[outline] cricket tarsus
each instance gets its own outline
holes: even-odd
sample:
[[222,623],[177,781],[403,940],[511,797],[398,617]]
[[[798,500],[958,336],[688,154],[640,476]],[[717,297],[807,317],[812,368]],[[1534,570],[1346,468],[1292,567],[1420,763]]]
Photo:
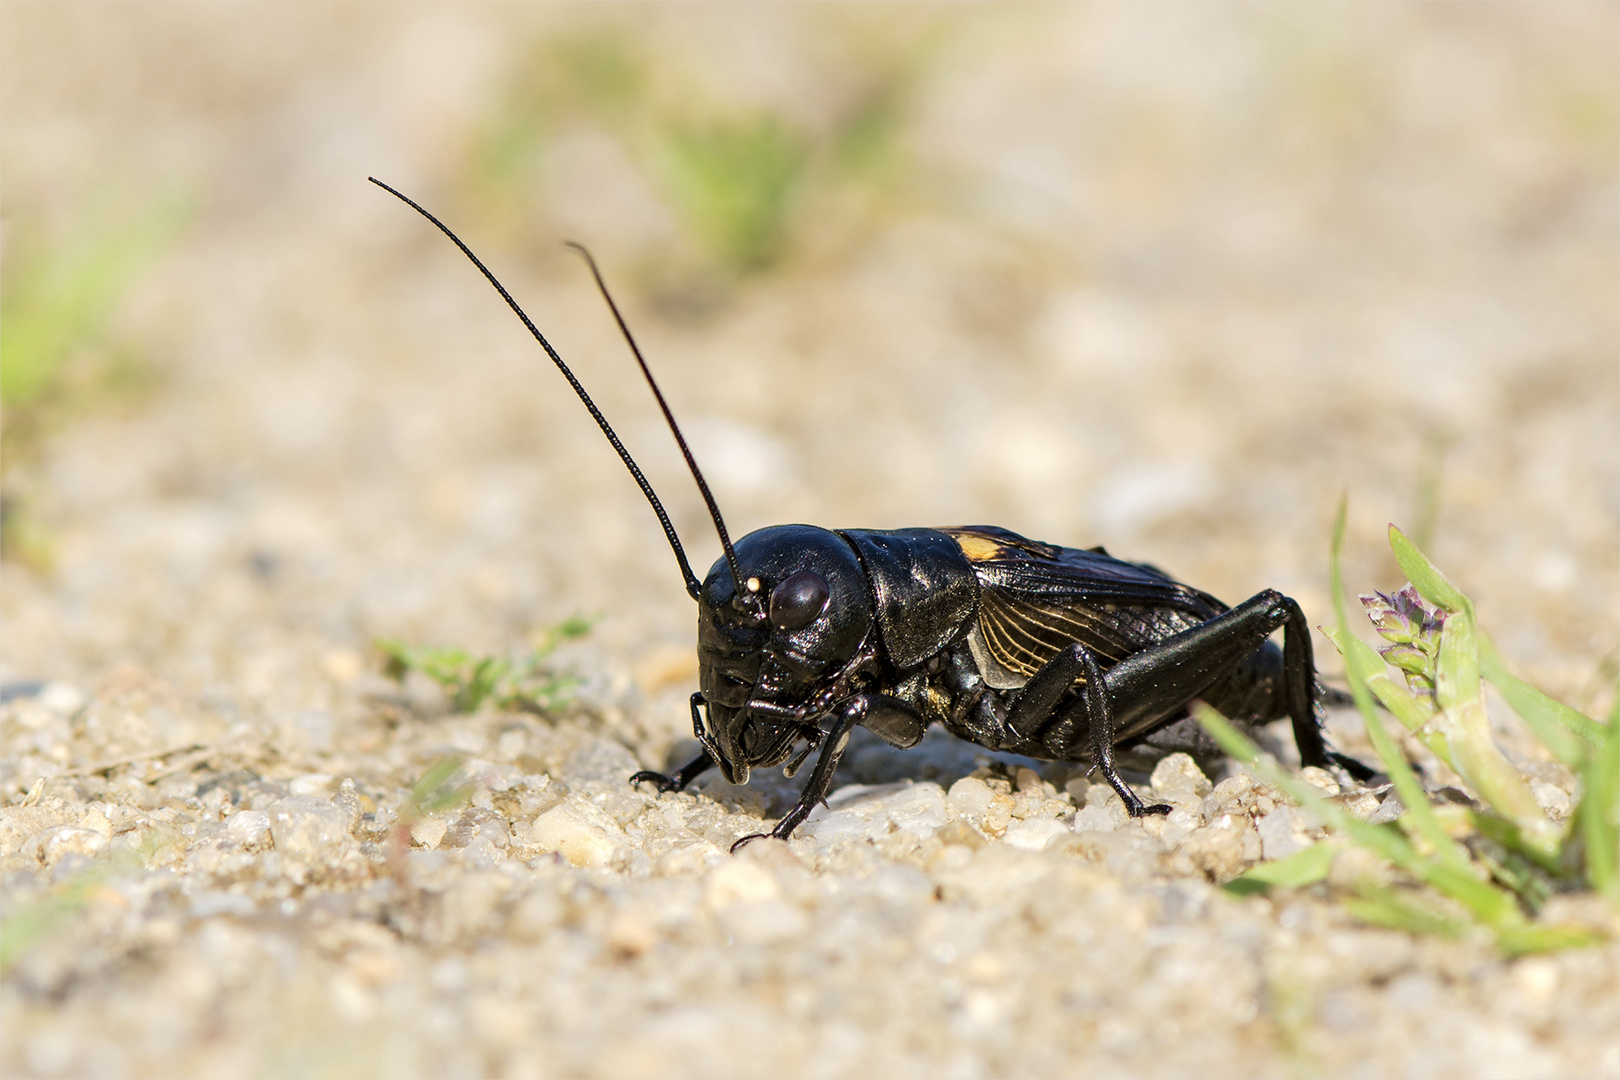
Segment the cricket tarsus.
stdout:
[[695,759],[671,774],[665,774],[650,770],[640,771],[631,776],[630,783],[635,784],[645,782],[654,783],[661,792],[684,790],[695,778],[716,764],[706,751]]

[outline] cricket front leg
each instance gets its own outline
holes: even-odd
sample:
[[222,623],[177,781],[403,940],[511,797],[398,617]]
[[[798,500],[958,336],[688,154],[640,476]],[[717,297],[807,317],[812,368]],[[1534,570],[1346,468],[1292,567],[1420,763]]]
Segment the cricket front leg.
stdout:
[[823,738],[820,753],[796,804],[769,833],[752,834],[741,838],[730,849],[733,854],[750,841],[767,836],[785,840],[809,815],[817,804],[823,801],[830,788],[839,762],[848,744],[851,731],[866,715],[871,706],[870,696],[862,693],[843,703],[834,714],[834,721]]
[[716,761],[710,750],[711,741],[704,726],[699,706],[706,707],[706,702],[701,692],[696,692],[691,696],[690,703],[695,735],[705,747],[700,756],[669,775],[650,770],[639,771],[631,776],[629,781],[632,785],[642,782],[654,782],[660,792],[682,791],[697,777],[715,765]]

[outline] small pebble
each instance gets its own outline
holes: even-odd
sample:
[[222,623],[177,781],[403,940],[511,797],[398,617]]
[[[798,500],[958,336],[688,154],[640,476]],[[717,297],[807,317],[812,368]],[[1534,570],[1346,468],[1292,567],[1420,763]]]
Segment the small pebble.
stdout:
[[572,805],[564,803],[538,816],[528,829],[527,843],[544,851],[553,851],[560,854],[574,867],[590,867],[607,865],[617,845],[615,839],[602,828],[590,822]]
[[781,887],[769,870],[755,862],[740,860],[733,860],[718,867],[710,876],[705,892],[705,901],[711,909],[719,911],[737,904],[752,904],[775,899],[781,895]]
[[40,842],[40,855],[47,866],[54,866],[68,856],[95,857],[108,848],[108,838],[96,830],[74,826],[61,826],[48,831]]
[[1073,828],[1075,832],[1098,831],[1111,831],[1122,826],[1129,820],[1129,816],[1117,793],[1110,788],[1103,794],[1095,787],[1088,795],[1086,805],[1076,814]]
[[1342,790],[1337,780],[1327,770],[1314,766],[1305,766],[1300,771],[1301,778],[1327,796],[1332,797],[1340,795]]
[[931,835],[946,822],[947,796],[936,783],[902,783],[877,786],[850,785],[832,794],[824,806],[816,809],[797,831],[825,845],[839,838],[866,838],[877,840],[894,831],[903,831],[919,837]]
[[348,822],[344,812],[329,800],[306,796],[291,795],[268,808],[269,826],[276,851],[281,855],[284,868],[293,880],[302,882],[319,867],[334,861],[349,835]]
[[1168,755],[1156,765],[1151,775],[1150,784],[1154,794],[1160,800],[1177,806],[1194,807],[1213,789],[1211,783],[1190,755],[1178,752]]
[[1384,798],[1377,809],[1370,814],[1365,820],[1370,824],[1377,825],[1395,821],[1405,812],[1405,808],[1400,799],[1392,790]]
[[46,684],[37,696],[37,701],[46,709],[60,717],[70,717],[84,706],[87,699],[79,689],[65,682],[53,681]]
[[1010,825],[1002,836],[1004,842],[1018,849],[1029,851],[1041,851],[1050,845],[1053,840],[1060,836],[1069,835],[1071,831],[1060,821],[1054,818],[1038,818],[1019,821]]
[[271,826],[269,813],[265,811],[246,810],[235,814],[225,820],[225,828],[228,836],[246,850],[256,850],[268,845],[271,841]]
[[288,790],[291,795],[298,796],[321,796],[329,793],[334,779],[330,774],[322,773],[310,773],[295,777],[288,782]]
[[1255,824],[1262,842],[1262,857],[1267,860],[1281,859],[1302,850],[1310,844],[1309,838],[1304,835],[1293,809],[1287,806],[1279,806],[1263,816],[1256,819]]
[[225,915],[240,917],[247,917],[255,912],[256,906],[251,898],[243,894],[221,891],[210,890],[193,895],[190,900],[190,914],[195,919],[207,919]]
[[735,940],[758,946],[782,944],[802,936],[810,925],[804,910],[782,899],[765,899],[731,905],[720,911],[720,920],[725,929]]
[[956,781],[949,790],[947,801],[951,811],[975,821],[981,818],[988,808],[995,793],[980,778],[969,776]]
[[1532,795],[1542,810],[1555,821],[1561,821],[1569,817],[1574,804],[1568,792],[1544,780],[1532,779],[1529,784]]
[[420,847],[431,849],[436,848],[449,830],[449,822],[441,816],[425,816],[417,819],[410,824],[410,835],[413,843]]

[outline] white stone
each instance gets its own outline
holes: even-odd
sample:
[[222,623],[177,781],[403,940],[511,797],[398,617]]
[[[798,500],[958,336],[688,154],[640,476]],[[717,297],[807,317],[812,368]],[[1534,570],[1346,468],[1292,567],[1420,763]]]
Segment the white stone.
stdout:
[[884,816],[876,822],[878,828],[874,829],[874,821],[870,815],[852,811],[829,811],[822,807],[797,830],[797,835],[814,841],[823,848],[841,839],[875,839],[887,832],[888,820]]
[[113,833],[113,827],[106,815],[98,809],[90,809],[79,822],[80,827],[90,829],[110,840]]
[[705,902],[716,912],[740,904],[756,904],[777,899],[781,894],[781,886],[769,870],[755,862],[732,860],[718,867],[710,877],[705,890]]
[[1179,752],[1168,755],[1155,766],[1151,775],[1150,784],[1155,794],[1166,801],[1195,804],[1212,790],[1211,783],[1189,754]]
[[1021,850],[1034,851],[1044,850],[1055,839],[1061,835],[1068,835],[1071,831],[1060,821],[1053,818],[1036,818],[1016,821],[1009,825],[1002,838],[1008,844]]
[[410,828],[411,841],[421,847],[431,849],[436,848],[448,831],[449,823],[444,817],[424,816],[412,822]]
[[574,867],[589,867],[602,866],[610,862],[618,841],[603,828],[591,823],[571,805],[564,803],[538,816],[528,829],[528,843],[543,850],[558,852]]
[[1144,823],[1156,820],[1162,821],[1163,825],[1157,834],[1160,841],[1167,847],[1175,847],[1202,826],[1202,822],[1196,811],[1177,809],[1162,818],[1151,816],[1143,819]]
[[725,929],[736,940],[751,944],[764,945],[780,943],[802,937],[808,928],[809,920],[803,910],[784,899],[765,899],[732,905],[720,912],[720,920]]
[[1572,801],[1570,795],[1559,787],[1540,779],[1532,779],[1529,785],[1534,799],[1543,811],[1555,820],[1561,821],[1570,815],[1572,808]]
[[995,793],[984,781],[972,776],[962,778],[952,784],[947,799],[950,809],[959,815],[975,820],[983,815],[990,805]]
[[298,796],[321,796],[329,793],[334,779],[331,774],[321,773],[309,773],[292,778],[288,783],[288,790],[291,795]]
[[70,855],[94,857],[108,848],[108,839],[96,830],[75,826],[61,826],[45,832],[39,847],[41,858],[49,865],[54,865],[63,858]]
[[1513,980],[1526,996],[1537,1002],[1550,998],[1557,990],[1561,981],[1560,969],[1556,962],[1546,957],[1531,957],[1517,961],[1513,968]]
[[934,897],[934,884],[929,875],[914,867],[902,864],[879,864],[862,884],[862,890],[898,907],[911,907],[928,904]]
[[0,855],[11,855],[21,850],[23,845],[45,828],[60,821],[60,817],[48,810],[39,807],[12,806],[0,808]]
[[268,810],[269,826],[276,849],[288,860],[300,860],[308,864],[323,863],[332,859],[348,836],[347,820],[341,809],[328,800],[304,796],[290,796],[271,805]]
[[899,790],[880,798],[877,803],[897,829],[921,836],[930,835],[946,824],[945,792],[937,784],[926,782],[903,785]]
[[658,875],[668,877],[689,877],[703,873],[708,867],[725,860],[725,854],[710,841],[700,840],[678,846],[661,855],[654,863],[654,870]]
[[250,810],[240,812],[226,819],[225,824],[227,835],[245,849],[256,849],[267,845],[271,839],[270,815],[265,811],[256,811]]
[[1316,766],[1306,766],[1301,769],[1301,778],[1330,798],[1341,794],[1342,790],[1337,780],[1328,771]]
[[1076,814],[1073,828],[1075,832],[1096,831],[1111,831],[1120,827],[1129,818],[1122,803],[1111,790],[1112,799],[1104,799],[1093,796],[1088,799],[1087,805]]
[[826,806],[818,806],[799,830],[800,834],[814,839],[823,845],[842,838],[878,839],[894,830],[905,831],[921,837],[931,835],[946,823],[946,795],[938,784],[906,782],[881,786],[849,785],[830,795]]
[[1298,852],[1309,846],[1309,841],[1299,828],[1292,807],[1280,806],[1256,820],[1255,824],[1261,839],[1263,858],[1267,860],[1281,859]]
[[1397,820],[1406,810],[1400,799],[1394,792],[1390,790],[1376,809],[1365,820],[1370,824],[1377,825]]
[[251,916],[256,910],[253,900],[248,896],[238,893],[210,890],[193,895],[190,901],[190,913],[193,918],[206,919],[224,915],[243,917]]
[[38,702],[45,708],[61,717],[69,717],[80,709],[85,703],[86,699],[84,694],[74,686],[63,682],[54,681],[46,684],[37,697]]
[[1218,783],[1202,801],[1199,809],[1205,821],[1213,821],[1225,815],[1242,812],[1243,801],[1257,786],[1253,777],[1246,773],[1238,773]]

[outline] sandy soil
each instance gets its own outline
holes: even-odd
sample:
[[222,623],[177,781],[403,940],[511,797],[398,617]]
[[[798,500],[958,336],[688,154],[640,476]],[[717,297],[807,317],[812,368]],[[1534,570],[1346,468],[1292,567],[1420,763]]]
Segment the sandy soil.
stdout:
[[[0,835],[7,927],[46,914],[0,985],[7,1075],[616,1075],[1619,1074],[1614,947],[1508,962],[1481,945],[1360,928],[1322,894],[1236,900],[1215,883],[1310,834],[1266,789],[1173,764],[1155,777],[1179,824],[1129,823],[1072,769],[1027,769],[941,738],[905,756],[860,746],[829,812],[789,844],[723,851],[790,796],[778,781],[654,798],[622,777],[686,753],[693,615],[656,522],[596,430],[516,321],[452,247],[365,177],[383,177],[437,210],[488,260],[586,382],[662,494],[700,572],[719,551],[703,510],[587,276],[559,242],[585,240],[601,260],[736,533],[786,521],[877,528],[985,522],[1155,563],[1229,601],[1275,586],[1325,619],[1328,528],[1341,493],[1351,499],[1346,578],[1358,590],[1401,584],[1383,538],[1389,521],[1420,531],[1517,670],[1580,708],[1608,709],[1620,636],[1620,219],[1620,10],[1611,5],[893,7],[7,5],[0,9],[0,161],[8,296],[39,266],[130,237],[133,270],[72,346],[73,371],[135,370],[112,390],[72,394],[5,463],[9,508],[27,527],[0,566],[4,628]],[[376,638],[505,654],[581,612],[594,628],[557,657],[584,682],[565,716],[457,715],[431,684],[382,678]],[[790,163],[782,213],[739,235],[734,191],[693,180],[692,152],[732,131]],[[471,759],[473,801],[391,839],[415,778],[452,752]],[[1507,730],[1502,738],[1551,789],[1570,785]],[[1354,720],[1333,718],[1339,742],[1358,747]]]

